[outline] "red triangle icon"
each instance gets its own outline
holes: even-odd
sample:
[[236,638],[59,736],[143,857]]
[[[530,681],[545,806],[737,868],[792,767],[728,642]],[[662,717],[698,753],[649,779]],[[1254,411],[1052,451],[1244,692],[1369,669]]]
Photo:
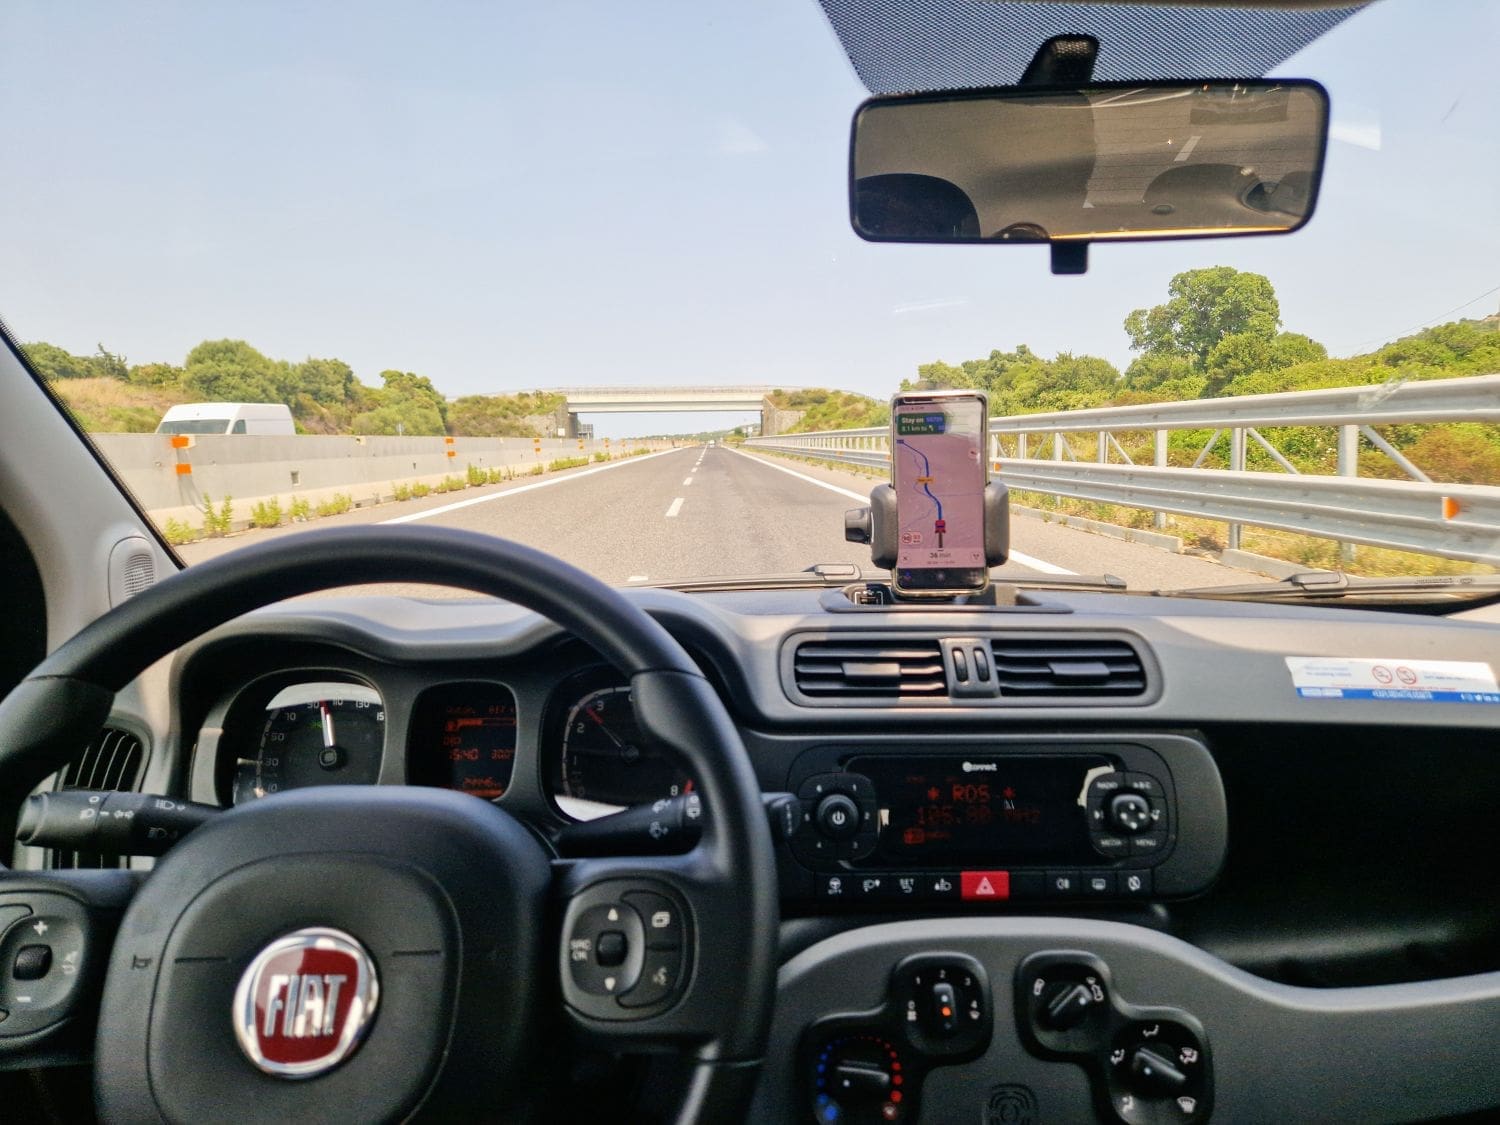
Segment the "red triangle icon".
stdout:
[[979,883],[975,890],[975,894],[979,896],[995,896],[995,891],[988,877],[982,877]]

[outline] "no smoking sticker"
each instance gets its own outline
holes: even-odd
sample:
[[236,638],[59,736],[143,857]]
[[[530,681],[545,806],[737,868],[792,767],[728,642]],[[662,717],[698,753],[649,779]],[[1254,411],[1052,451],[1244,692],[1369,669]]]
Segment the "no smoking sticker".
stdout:
[[1403,660],[1330,657],[1286,657],[1286,661],[1297,696],[1308,699],[1372,699],[1389,701],[1500,704],[1500,692],[1493,669],[1485,662]]

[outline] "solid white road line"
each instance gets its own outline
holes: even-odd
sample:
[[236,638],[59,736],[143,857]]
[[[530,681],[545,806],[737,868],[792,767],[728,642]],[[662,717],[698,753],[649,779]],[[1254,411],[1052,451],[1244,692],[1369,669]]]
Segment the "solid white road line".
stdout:
[[683,484],[685,486],[689,486],[693,484],[693,477],[689,476],[689,477],[684,479]]
[[529,484],[499,492],[459,501],[424,511],[380,521],[382,525],[393,525],[413,522],[446,513],[548,487],[629,465],[641,463],[677,450],[668,449],[649,454],[623,459],[551,479]]
[[677,516],[684,502],[684,497],[677,497],[672,502],[665,514],[665,518],[672,518]]
[[[750,455],[741,450],[735,450],[740,454],[768,467],[781,471],[807,482],[869,505],[869,494],[862,494],[816,478],[763,458]],[[1062,575],[1078,573],[1023,553],[1012,550],[1009,554],[1009,560],[1043,573]]]

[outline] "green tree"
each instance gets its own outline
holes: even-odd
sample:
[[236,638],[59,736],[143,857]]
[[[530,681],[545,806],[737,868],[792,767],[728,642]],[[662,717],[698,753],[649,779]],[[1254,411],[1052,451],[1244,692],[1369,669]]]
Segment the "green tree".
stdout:
[[1132,311],[1123,322],[1133,349],[1147,355],[1172,355],[1188,357],[1203,366],[1212,350],[1227,336],[1243,333],[1267,341],[1276,335],[1280,322],[1279,304],[1270,280],[1263,275],[1235,270],[1224,265],[1178,273],[1168,285],[1169,298],[1164,304]]
[[23,345],[23,349],[38,373],[46,381],[94,377],[101,373],[96,368],[93,357],[73,355],[61,347],[45,342],[35,342]]
[[1219,395],[1232,380],[1257,372],[1276,371],[1302,363],[1327,359],[1327,350],[1323,345],[1300,333],[1282,332],[1268,339],[1249,332],[1232,334],[1222,338],[1208,354],[1205,365],[1207,377],[1204,394],[1208,396]]
[[441,435],[446,433],[447,403],[427,377],[395,370],[388,370],[381,373],[384,386],[378,393],[377,403],[374,408],[354,416],[353,431],[358,434],[391,435],[402,433],[409,435]]
[[315,402],[324,405],[344,404],[349,400],[357,380],[351,367],[343,361],[335,358],[320,359],[309,358],[291,369],[290,379],[295,392],[307,396]]
[[280,402],[286,399],[285,376],[276,363],[242,340],[224,339],[200,343],[188,354],[184,367],[183,388],[197,400],[219,402]]

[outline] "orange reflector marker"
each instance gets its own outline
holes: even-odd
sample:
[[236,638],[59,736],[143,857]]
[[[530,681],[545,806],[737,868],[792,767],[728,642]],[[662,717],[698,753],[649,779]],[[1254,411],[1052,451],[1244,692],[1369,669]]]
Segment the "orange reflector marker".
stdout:
[[192,444],[192,439],[190,435],[182,434],[170,436],[170,447],[178,449],[190,448]]
[[446,456],[449,458],[456,458],[456,450],[450,449],[446,451]]
[[444,439],[445,443],[450,445],[454,443],[455,440],[453,436],[446,436]]
[[1462,506],[1458,500],[1452,497],[1442,497],[1442,515],[1444,519],[1450,520],[1456,518],[1462,510]]
[[191,475],[193,466],[189,463],[177,463],[174,467],[177,475]]

